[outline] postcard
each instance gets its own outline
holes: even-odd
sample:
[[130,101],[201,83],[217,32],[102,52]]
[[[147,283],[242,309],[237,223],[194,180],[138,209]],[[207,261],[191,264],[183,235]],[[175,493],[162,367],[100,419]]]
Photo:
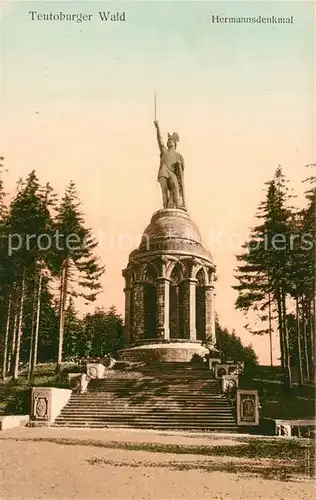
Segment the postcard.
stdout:
[[0,264],[1,403],[0,414],[4,498],[102,498],[121,499],[232,498],[311,498],[314,472],[315,400],[315,7],[314,1],[90,0],[3,0],[1,17]]

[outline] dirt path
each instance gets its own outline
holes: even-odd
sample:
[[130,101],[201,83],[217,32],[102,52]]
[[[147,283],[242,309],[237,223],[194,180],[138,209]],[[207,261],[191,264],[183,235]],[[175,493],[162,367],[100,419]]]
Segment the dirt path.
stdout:
[[[120,449],[111,449],[80,444],[76,445],[64,445],[51,442],[34,440],[55,436],[97,441],[112,440],[110,441],[135,442],[151,442],[155,439],[179,444],[179,440],[189,441],[189,445],[197,439],[205,442],[207,437],[195,437],[168,435],[162,434],[155,437],[153,433],[108,431],[106,435],[101,431],[85,431],[42,429],[23,429],[2,432],[0,436],[1,458],[2,464],[1,487],[3,499],[54,499],[88,499],[101,498],[114,500],[119,499],[188,499],[192,500],[247,499],[273,499],[284,500],[293,499],[308,500],[314,498],[315,490],[312,481],[307,479],[286,481],[268,480],[248,474],[225,472],[214,469],[222,464],[233,465],[241,461],[237,458],[213,457],[198,455],[184,455]],[[217,445],[221,441],[226,443],[232,441],[229,437],[213,438]],[[245,466],[252,461],[244,460]],[[262,461],[262,468],[267,465]]]

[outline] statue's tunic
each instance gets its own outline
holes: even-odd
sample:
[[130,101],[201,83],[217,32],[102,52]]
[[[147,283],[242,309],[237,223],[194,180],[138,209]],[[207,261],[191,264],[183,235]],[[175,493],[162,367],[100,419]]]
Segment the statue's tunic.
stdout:
[[168,151],[168,149],[164,147],[161,156],[160,167],[158,173],[158,180],[163,177],[168,179],[173,176],[177,175],[176,168],[178,163],[179,164],[183,165],[183,158],[181,154],[176,151]]

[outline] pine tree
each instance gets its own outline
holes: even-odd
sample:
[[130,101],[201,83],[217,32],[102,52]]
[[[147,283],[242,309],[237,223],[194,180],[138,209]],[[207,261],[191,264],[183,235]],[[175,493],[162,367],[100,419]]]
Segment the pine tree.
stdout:
[[96,308],[93,314],[89,313],[84,318],[86,346],[86,351],[89,351],[89,355],[100,357],[110,353],[115,356],[119,349],[123,348],[123,321],[121,315],[118,314],[116,309],[113,305],[107,312],[102,308]]
[[[33,315],[32,307],[25,308],[28,304],[27,296],[34,294],[38,298],[38,290],[34,284],[39,284],[38,277],[39,264],[45,263],[47,243],[43,248],[43,238],[47,240],[52,227],[50,213],[43,199],[39,182],[33,170],[24,182],[19,182],[17,194],[11,203],[6,223],[9,264],[12,282],[18,290],[18,326],[16,338],[16,345],[12,344],[14,351],[14,378],[17,379],[19,368],[21,348],[25,340],[25,333],[24,329],[28,314]],[[28,340],[34,345],[32,337]],[[32,355],[30,359],[35,359]],[[15,244],[13,248],[12,241]]]
[[285,371],[285,380],[288,387],[292,387],[289,347],[289,341],[286,318],[287,314],[287,297],[289,290],[291,229],[292,213],[287,204],[289,197],[285,179],[279,166],[272,180],[267,185],[266,199],[260,206],[257,215],[257,219],[262,222],[253,229],[249,239],[249,243],[244,245],[246,252],[236,257],[239,263],[236,275],[239,285],[232,287],[238,291],[238,297],[236,301],[236,307],[246,312],[251,310],[259,313],[259,320],[268,318],[266,312],[268,308],[269,328],[257,333],[264,333],[271,330],[271,316],[276,312],[278,320],[278,326],[280,342],[281,363]]
[[5,228],[7,215],[7,207],[5,201],[5,197],[6,195],[2,178],[4,157],[0,156],[0,161],[0,341],[1,353],[3,353],[2,361],[2,377],[4,378],[6,374],[6,370],[8,351],[9,334],[10,316],[12,301],[7,285],[6,266],[5,268],[6,260],[5,232]]
[[64,356],[69,359],[78,355],[78,344],[80,344],[81,339],[83,335],[83,323],[78,316],[78,312],[76,310],[74,300],[70,295],[68,305],[65,311],[65,317],[64,340],[63,350],[64,352]]
[[222,360],[242,361],[249,366],[256,365],[258,362],[256,354],[252,346],[244,346],[239,338],[234,331],[231,334],[226,328],[222,328],[217,317],[216,319],[216,341],[217,347],[220,351]]
[[80,209],[81,205],[74,182],[71,182],[68,187],[60,205],[58,209],[55,228],[58,234],[63,236],[56,257],[55,267],[59,276],[59,332],[58,355],[56,370],[58,373],[61,368],[65,319],[65,311],[68,295],[75,297],[81,296],[85,298],[87,302],[91,302],[95,300],[101,289],[100,279],[104,271],[104,267],[99,264],[99,260],[93,253],[97,243],[92,234],[90,229],[86,228],[83,216]]
[[[305,194],[307,205],[301,212],[301,230],[302,234],[301,257],[301,280],[304,284],[301,301],[302,313],[302,320],[305,360],[305,367],[307,378],[311,375],[315,376],[315,336],[316,325],[315,321],[316,309],[316,287],[315,264],[316,219],[316,176],[311,174],[304,182],[310,184]],[[316,168],[316,163],[306,166],[310,168]],[[309,365],[311,368],[312,373],[309,373]]]
[[50,279],[46,272],[43,276],[42,281],[41,302],[39,323],[40,325],[40,334],[38,340],[38,350],[37,355],[38,361],[43,362],[52,361],[56,359],[58,334],[58,311],[54,303],[54,294],[51,286],[50,285]]

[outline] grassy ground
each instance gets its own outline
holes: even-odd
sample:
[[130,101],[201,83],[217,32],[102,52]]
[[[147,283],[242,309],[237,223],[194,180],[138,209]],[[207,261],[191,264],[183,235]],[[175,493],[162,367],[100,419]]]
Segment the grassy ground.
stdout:
[[[0,381],[0,415],[21,414],[26,414],[29,412],[30,396],[30,389],[31,387],[28,382],[26,369],[22,369],[17,383],[9,379]],[[32,386],[43,387],[69,387],[62,373],[60,375],[56,375],[55,370],[56,364],[50,363],[46,363],[44,364],[39,364],[35,370],[34,379]],[[62,366],[62,371],[73,367],[73,364],[65,363]]]
[[305,386],[300,388],[297,384],[297,378],[295,373],[293,373],[293,379],[294,383],[293,387],[290,391],[285,389],[283,381],[283,375],[281,367],[258,366],[256,369],[242,377],[240,383],[240,388],[254,389],[258,390],[261,407],[260,418],[300,419],[304,418],[311,419],[315,418],[315,386],[310,382]]
[[244,437],[234,437],[230,444],[209,445],[193,444],[188,445],[178,444],[168,444],[156,442],[139,443],[135,442],[102,441],[89,439],[84,440],[76,438],[58,437],[36,437],[27,439],[19,438],[16,440],[20,441],[29,441],[45,443],[54,443],[63,446],[90,446],[108,449],[135,451],[144,451],[152,453],[157,453],[183,455],[196,455],[208,457],[226,457],[255,460],[266,459],[270,460],[270,470],[261,469],[260,473],[263,477],[270,478],[271,472],[279,477],[285,476],[290,469],[290,473],[306,474],[307,457],[308,455],[310,468],[307,475],[314,475],[315,471],[313,465],[315,461],[315,448],[311,443],[304,440],[272,440],[265,438],[254,438],[250,440]]

